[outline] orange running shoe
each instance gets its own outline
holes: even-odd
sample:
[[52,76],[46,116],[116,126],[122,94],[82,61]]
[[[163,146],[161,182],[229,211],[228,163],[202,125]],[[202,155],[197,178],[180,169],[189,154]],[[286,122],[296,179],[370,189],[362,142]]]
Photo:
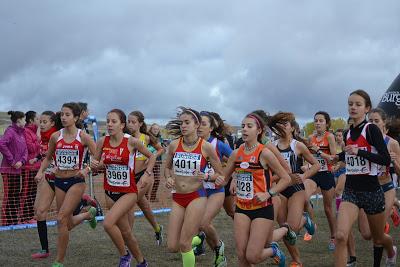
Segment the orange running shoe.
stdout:
[[289,266],[292,267],[301,267],[304,266],[300,263],[292,261]]
[[386,222],[384,230],[385,235],[386,234],[388,234],[390,230],[390,225]]
[[303,240],[306,241],[311,241],[312,239],[312,235],[310,235],[310,234],[306,232],[304,235],[304,236]]
[[396,207],[392,207],[392,211],[391,218],[393,222],[393,224],[396,228],[397,227],[400,225],[400,216]]

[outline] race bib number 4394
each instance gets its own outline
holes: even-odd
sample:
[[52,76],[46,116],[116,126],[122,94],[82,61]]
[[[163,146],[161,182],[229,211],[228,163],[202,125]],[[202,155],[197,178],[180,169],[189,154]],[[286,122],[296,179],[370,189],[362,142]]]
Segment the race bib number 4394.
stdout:
[[130,185],[130,172],[129,167],[125,165],[120,165],[114,164],[112,165],[107,165],[106,172],[106,176],[108,184],[112,186],[119,187],[129,187]]
[[64,149],[57,149],[56,152],[56,161],[57,165],[60,170],[71,170],[78,169],[79,163],[79,152],[78,150]]
[[176,152],[173,159],[173,164],[174,172],[176,175],[187,176],[195,176],[197,172],[195,171],[200,171],[200,167],[201,159],[202,155],[201,154],[186,152]]
[[253,175],[249,172],[241,171],[236,173],[236,196],[241,199],[245,199],[249,200],[253,199],[254,195]]

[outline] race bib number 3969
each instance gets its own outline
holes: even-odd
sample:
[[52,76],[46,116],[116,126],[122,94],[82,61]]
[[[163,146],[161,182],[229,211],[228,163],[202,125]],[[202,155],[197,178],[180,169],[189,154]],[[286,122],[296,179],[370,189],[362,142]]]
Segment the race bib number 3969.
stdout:
[[241,171],[236,173],[236,194],[238,198],[243,199],[251,200],[254,196],[254,192],[253,177],[252,173],[243,171]]
[[111,165],[107,165],[106,170],[106,176],[108,184],[112,186],[119,187],[129,187],[130,185],[130,171],[128,166],[125,165],[121,165],[113,164]]

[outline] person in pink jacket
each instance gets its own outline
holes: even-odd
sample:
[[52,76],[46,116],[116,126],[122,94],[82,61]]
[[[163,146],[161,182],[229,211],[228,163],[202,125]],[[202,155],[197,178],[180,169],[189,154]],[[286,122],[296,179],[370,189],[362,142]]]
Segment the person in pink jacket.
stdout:
[[19,206],[20,196],[20,182],[21,168],[27,161],[28,152],[24,135],[25,116],[23,112],[19,111],[9,111],[8,113],[11,117],[12,124],[6,130],[4,134],[0,139],[0,153],[2,153],[3,157],[1,164],[0,172],[3,180],[4,194],[1,210],[1,217],[0,221],[2,225],[13,225],[18,223]]
[[39,119],[35,111],[28,111],[25,115],[25,120],[26,122],[24,134],[26,142],[28,153],[27,164],[22,168],[24,169],[22,177],[22,189],[20,203],[20,223],[34,223],[33,219],[34,213],[34,204],[36,196],[37,184],[34,180],[41,163],[40,158],[41,158],[40,151],[40,139],[38,133]]

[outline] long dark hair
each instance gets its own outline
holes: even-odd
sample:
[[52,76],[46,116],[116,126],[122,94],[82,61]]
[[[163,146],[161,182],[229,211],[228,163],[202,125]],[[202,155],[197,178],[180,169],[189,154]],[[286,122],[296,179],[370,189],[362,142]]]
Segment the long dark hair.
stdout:
[[325,117],[324,118],[326,122],[326,131],[330,131],[329,130],[331,126],[331,121],[330,116],[327,112],[323,111],[319,111],[315,113],[314,118],[314,120],[317,115],[321,115]]
[[142,123],[141,128],[140,126],[139,132],[142,133],[146,134],[147,132],[147,126],[144,120],[145,120],[145,118],[142,112],[138,111],[134,111],[129,114],[131,116],[135,116],[138,120],[139,123]]
[[269,121],[269,117],[270,117],[265,111],[261,110],[256,110],[246,115],[247,118],[251,118],[255,120],[258,128],[259,128],[262,130],[260,134],[257,137],[258,142],[262,142],[263,135],[265,134],[266,128],[267,125]]
[[52,111],[48,110],[41,113],[43,114],[40,115],[44,115],[49,116],[51,122],[54,122],[54,127],[58,130],[59,130],[64,127],[62,126],[60,112],[55,113]]
[[176,118],[173,119],[167,123],[166,128],[168,132],[168,134],[174,137],[181,137],[182,135],[180,125],[181,127],[181,122],[179,119],[181,115],[186,114],[191,115],[194,121],[200,125],[201,123],[201,118],[200,113],[193,109],[180,106],[180,107],[177,108],[178,112],[177,110]]
[[211,135],[215,137],[219,140],[223,142],[224,142],[225,138],[225,129],[223,120],[221,118],[218,113],[214,112],[205,111],[201,111],[199,115],[207,117],[210,123],[210,127],[213,129],[211,133]]
[[362,97],[365,101],[366,108],[367,107],[372,108],[372,102],[370,97],[369,94],[365,91],[361,89],[357,89],[359,90],[356,90],[352,92],[351,92],[349,96],[354,95],[352,94],[356,94]]
[[37,113],[34,111],[29,111],[25,113],[25,118],[26,124],[28,124],[33,123]]
[[84,128],[83,127],[83,124],[81,120],[80,121],[81,108],[78,103],[74,102],[63,103],[62,107],[65,107],[71,109],[72,112],[74,117],[77,117],[78,119],[75,124],[76,127],[80,129]]
[[21,111],[8,111],[8,115],[10,115],[10,118],[13,123],[16,123],[18,119],[21,119],[25,117],[25,114]]
[[125,113],[120,109],[114,109],[110,110],[107,114],[112,113],[116,113],[119,118],[121,123],[125,124],[125,125],[123,129],[123,133],[128,133],[127,124],[127,117]]

